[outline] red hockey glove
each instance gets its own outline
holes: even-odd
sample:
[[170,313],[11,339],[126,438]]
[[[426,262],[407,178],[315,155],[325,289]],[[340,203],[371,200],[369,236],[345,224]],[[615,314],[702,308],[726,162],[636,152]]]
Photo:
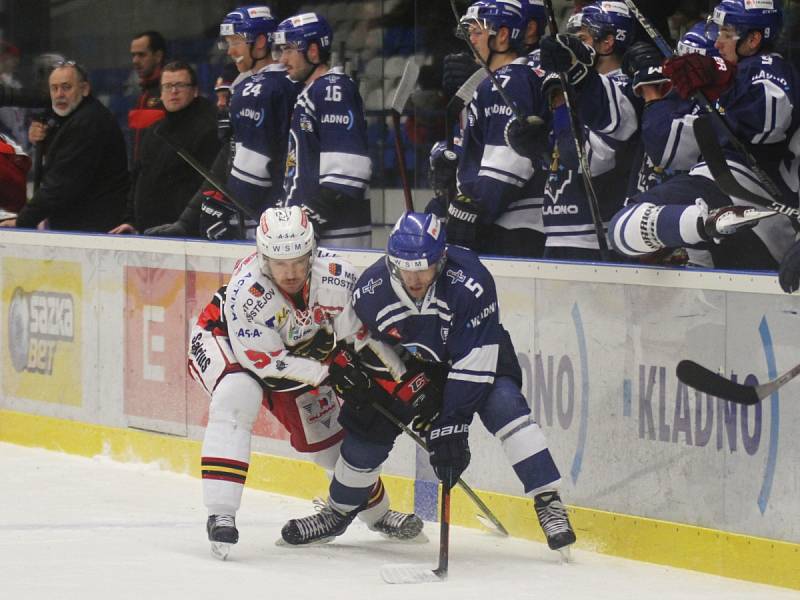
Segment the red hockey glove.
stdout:
[[675,89],[682,98],[687,99],[694,93],[698,91],[702,92],[708,100],[712,102],[718,99],[728,88],[732,84],[736,71],[736,66],[719,57],[712,57],[695,53],[673,57],[667,60],[662,68],[663,74],[671,80]]

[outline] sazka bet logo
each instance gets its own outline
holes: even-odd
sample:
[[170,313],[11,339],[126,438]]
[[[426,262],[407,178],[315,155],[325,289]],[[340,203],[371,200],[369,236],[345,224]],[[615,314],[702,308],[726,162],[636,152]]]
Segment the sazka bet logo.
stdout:
[[52,373],[58,342],[72,342],[74,338],[74,312],[72,295],[62,293],[37,291],[27,293],[21,288],[15,288],[8,311],[8,344],[12,365],[17,372]]

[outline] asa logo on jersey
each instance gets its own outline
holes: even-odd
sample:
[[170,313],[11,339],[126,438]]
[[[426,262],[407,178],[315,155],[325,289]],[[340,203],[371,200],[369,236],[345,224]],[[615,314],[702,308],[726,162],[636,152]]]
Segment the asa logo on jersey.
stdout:
[[74,338],[74,303],[72,295],[64,293],[43,291],[26,292],[19,287],[14,290],[9,309],[9,348],[12,365],[17,372],[27,372],[51,375],[59,342],[72,342]]
[[328,267],[328,271],[331,275],[339,277],[342,273],[342,267],[340,264],[334,263],[329,263]]

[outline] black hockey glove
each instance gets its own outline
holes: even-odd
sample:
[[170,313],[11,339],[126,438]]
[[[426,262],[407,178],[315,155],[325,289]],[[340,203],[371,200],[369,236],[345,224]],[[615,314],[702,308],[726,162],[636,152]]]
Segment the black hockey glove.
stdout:
[[476,244],[479,213],[480,213],[478,205],[468,197],[460,195],[448,205],[448,216],[446,222],[446,235],[448,243],[459,245],[469,248],[473,248]]
[[505,143],[521,156],[535,160],[548,153],[549,128],[539,116],[527,116],[523,121],[519,121],[516,117],[512,117],[507,123],[504,132]]
[[437,196],[443,196],[447,197],[449,193],[455,189],[457,168],[459,160],[460,147],[454,147],[452,150],[447,148],[447,144],[443,141],[438,141],[431,149],[429,158],[430,170],[429,178],[431,186]]
[[291,354],[302,357],[321,362],[325,361],[330,356],[334,349],[336,342],[334,334],[322,328],[310,339],[295,346],[291,346]]
[[800,242],[793,245],[784,256],[780,264],[779,271],[779,282],[782,289],[787,293],[792,293],[800,288]]
[[635,42],[624,55],[623,68],[630,78],[632,89],[635,95],[639,96],[641,87],[647,85],[661,85],[661,95],[668,93],[671,82],[663,73],[662,68],[664,57],[657,47],[647,42]]
[[340,349],[334,356],[329,366],[329,383],[341,400],[347,403],[356,410],[360,410],[371,405],[375,392],[373,380],[363,369],[354,353],[347,349]]
[[159,225],[148,228],[142,234],[148,236],[171,237],[177,237],[179,238],[192,237],[182,221],[175,221],[177,222]]
[[203,198],[200,211],[199,228],[202,235],[211,241],[241,239],[240,222],[240,216],[235,206],[228,201],[221,193],[211,190],[203,191]]
[[543,98],[547,101],[548,105],[553,106],[553,97],[556,93],[563,94],[561,79],[558,73],[554,72],[551,72],[546,74],[542,82],[541,93]]
[[558,34],[554,37],[546,37],[542,39],[540,46],[541,67],[546,71],[561,73],[566,73],[568,82],[574,86],[580,83],[594,64],[596,56],[595,50],[590,46],[582,42],[578,36],[570,34]]
[[443,73],[442,86],[445,96],[449,98],[455,95],[458,90],[479,67],[471,53],[463,52],[445,55],[443,62]]
[[438,424],[427,433],[427,444],[430,455],[430,463],[442,484],[448,488],[452,488],[457,482],[463,472],[470,463],[471,457],[468,440],[469,424],[447,425],[443,426]]
[[307,213],[309,218],[317,228],[322,229],[326,228],[331,220],[333,220],[344,211],[347,210],[350,199],[345,194],[324,186],[320,186],[317,198],[310,202],[301,204],[303,208]]

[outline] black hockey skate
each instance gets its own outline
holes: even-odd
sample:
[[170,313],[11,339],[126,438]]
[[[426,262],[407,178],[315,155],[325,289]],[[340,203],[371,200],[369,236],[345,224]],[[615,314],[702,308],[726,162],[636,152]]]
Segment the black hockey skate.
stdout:
[[295,546],[326,543],[331,541],[336,537],[344,533],[357,514],[357,510],[343,514],[326,504],[316,513],[304,518],[289,520],[282,529],[281,534],[284,544]]
[[545,492],[536,496],[534,500],[535,509],[538,519],[547,539],[549,549],[561,551],[576,541],[576,537],[568,518],[567,512],[557,492]]
[[221,560],[225,560],[229,554],[230,546],[237,543],[239,535],[235,523],[235,517],[231,515],[209,515],[207,522],[207,530],[208,538],[211,543],[211,549],[212,555]]
[[379,532],[383,535],[389,538],[405,541],[427,541],[427,537],[422,534],[423,522],[416,514],[410,514],[389,510],[378,521],[368,526],[370,530]]

